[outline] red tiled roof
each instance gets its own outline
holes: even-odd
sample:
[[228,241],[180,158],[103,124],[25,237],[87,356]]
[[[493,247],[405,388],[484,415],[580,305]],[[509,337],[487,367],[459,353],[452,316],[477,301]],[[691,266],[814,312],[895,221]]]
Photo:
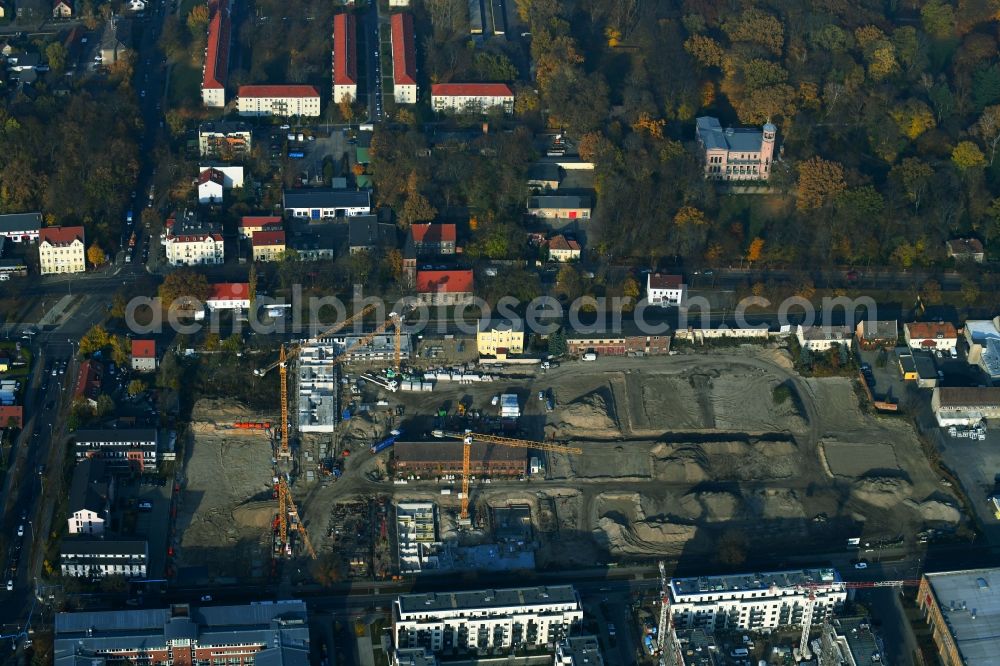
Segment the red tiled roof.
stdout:
[[133,339],[131,347],[131,357],[136,358],[155,358],[156,354],[154,340],[143,340]]
[[257,247],[285,245],[286,241],[285,231],[281,230],[277,230],[269,231],[257,231],[253,233],[252,240],[253,247]]
[[211,15],[210,19],[202,87],[210,89],[220,89],[225,87],[228,71],[229,44],[231,28],[231,21],[228,0],[210,0],[208,7]]
[[319,93],[314,86],[306,85],[288,84],[290,85],[247,85],[239,87],[238,96],[242,98],[294,98],[319,97]]
[[201,185],[211,181],[219,185],[224,185],[225,175],[220,171],[214,168],[210,168],[200,172],[198,179],[198,184]]
[[557,235],[548,241],[549,250],[574,250],[578,251],[582,248],[577,241],[572,239],[568,239],[562,235]]
[[410,231],[415,243],[432,243],[455,242],[457,237],[456,225],[452,223],[438,224],[427,223],[425,224],[415,224],[410,227]]
[[240,221],[239,226],[242,228],[252,228],[274,226],[280,226],[282,222],[282,218],[279,216],[243,216]]
[[74,398],[81,398],[85,397],[95,401],[100,392],[103,374],[103,368],[100,364],[93,360],[89,360],[81,365],[74,394]]
[[356,32],[356,20],[354,15],[350,13],[336,14],[334,21],[334,85],[355,85],[357,80],[356,46],[355,42]]
[[70,245],[78,238],[82,244],[84,241],[84,227],[80,226],[75,226],[71,227],[45,227],[39,230],[39,243],[47,242],[51,245]]
[[212,292],[208,299],[210,301],[241,300],[249,300],[249,283],[220,283],[211,285]]
[[682,281],[682,276],[676,275],[662,275],[657,273],[649,275],[649,281],[648,286],[652,289],[676,289],[681,287]]
[[409,13],[396,13],[391,16],[391,34],[393,69],[393,80],[395,84],[416,85],[416,79],[413,18]]
[[418,293],[471,293],[473,289],[473,272],[469,270],[457,270],[453,271],[441,270],[433,270],[429,271],[418,271],[416,277],[416,289]]
[[0,428],[6,428],[11,419],[15,419],[16,427],[20,428],[23,424],[23,407],[19,405],[12,405],[10,406],[0,406]]
[[432,97],[514,97],[509,85],[502,83],[446,83],[444,84],[432,84],[431,89]]
[[948,246],[953,254],[979,254],[984,253],[984,248],[982,244],[978,239],[972,238],[966,238],[962,239],[948,240]]
[[953,339],[957,338],[957,330],[951,323],[923,322],[914,322],[905,324],[911,340],[922,340],[933,341],[940,335],[942,339]]

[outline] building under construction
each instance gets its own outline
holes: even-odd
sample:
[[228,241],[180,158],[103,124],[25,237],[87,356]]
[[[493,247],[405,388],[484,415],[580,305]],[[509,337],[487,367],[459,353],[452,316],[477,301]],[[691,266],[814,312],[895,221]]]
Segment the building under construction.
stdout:
[[[396,476],[416,475],[423,476],[462,475],[464,445],[462,441],[436,440],[420,442],[397,442],[394,447],[394,459]],[[474,476],[505,477],[513,477],[525,475],[527,467],[528,449],[503,446],[487,442],[473,441],[470,452],[470,474]]]
[[300,432],[333,433],[338,413],[338,382],[339,366],[332,361],[338,352],[333,345],[316,342],[303,343],[299,354],[297,372],[297,427]]
[[[395,354],[395,335],[391,333],[384,333],[373,336],[366,344],[359,344],[365,336],[357,335],[336,336],[330,339],[328,345],[332,344],[332,350],[337,354],[341,354],[348,350],[345,362],[393,362]],[[410,336],[406,334],[400,334],[400,359],[405,360],[411,358],[411,343]]]

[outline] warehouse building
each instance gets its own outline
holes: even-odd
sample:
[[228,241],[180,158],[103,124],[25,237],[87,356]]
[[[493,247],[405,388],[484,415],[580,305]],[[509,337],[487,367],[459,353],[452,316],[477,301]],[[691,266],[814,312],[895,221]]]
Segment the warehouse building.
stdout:
[[[436,440],[421,442],[397,442],[394,447],[394,458],[396,475],[437,476],[448,474],[461,475],[463,464],[463,442],[456,440]],[[526,473],[528,449],[506,447],[484,442],[474,441],[471,446],[470,459],[470,474],[477,476],[500,477],[518,477]]]
[[255,602],[244,606],[193,607],[187,604],[176,604],[164,609],[59,613],[55,619],[54,653],[56,666],[67,666],[135,663],[158,664],[256,664],[260,666],[288,666],[308,663],[310,642],[306,604],[301,600]]
[[1000,648],[1000,568],[991,568],[927,574],[922,578],[917,596],[917,602],[932,630],[932,636],[941,663],[947,666],[962,666],[968,664],[996,664]]
[[624,334],[620,333],[604,332],[587,333],[579,332],[570,332],[567,338],[567,344],[568,352],[572,355],[580,355],[591,352],[601,355],[614,356],[637,355],[655,355],[668,354],[670,347],[670,337],[669,332],[657,335]]
[[805,569],[791,571],[684,578],[674,578],[669,583],[670,609],[676,627],[680,629],[702,629],[709,634],[719,630],[768,631],[781,627],[800,626],[810,597],[814,597],[812,622],[820,624],[842,607],[847,597],[846,586],[834,569]]
[[984,420],[1000,418],[1000,387],[936,387],[933,392],[931,406],[940,427],[976,425]]
[[423,647],[434,653],[451,652],[485,652],[489,650],[541,646],[558,643],[583,621],[582,604],[574,588],[568,585],[509,589],[401,595],[393,604],[393,631],[397,649]]

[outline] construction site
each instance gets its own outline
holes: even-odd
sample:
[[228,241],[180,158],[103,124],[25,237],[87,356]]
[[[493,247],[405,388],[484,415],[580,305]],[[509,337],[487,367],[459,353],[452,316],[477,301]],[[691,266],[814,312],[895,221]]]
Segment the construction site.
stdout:
[[[961,506],[929,464],[911,425],[902,419],[862,412],[852,380],[841,378],[806,379],[795,373],[789,353],[778,346],[745,347],[659,357],[618,358],[484,367],[470,362],[463,345],[448,341],[462,359],[451,360],[440,341],[412,341],[390,330],[400,319],[394,314],[371,334],[337,345],[320,340],[292,346],[258,374],[280,369],[283,389],[267,427],[237,428],[248,416],[240,405],[224,401],[195,406],[181,511],[179,565],[203,563],[236,578],[273,575],[276,561],[292,558],[333,558],[344,577],[382,578],[433,570],[474,569],[491,560],[511,569],[712,557],[727,543],[743,549],[816,551],[850,538],[912,539],[924,529],[961,530]],[[413,515],[394,509],[399,503],[427,505],[418,538]]]

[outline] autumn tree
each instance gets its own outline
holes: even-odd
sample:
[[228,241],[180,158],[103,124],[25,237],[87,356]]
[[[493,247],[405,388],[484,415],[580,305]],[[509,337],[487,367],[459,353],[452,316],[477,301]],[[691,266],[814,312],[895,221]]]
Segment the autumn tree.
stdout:
[[814,157],[799,164],[796,206],[798,210],[805,211],[814,210],[821,207],[829,198],[846,189],[843,167],[837,162],[825,160],[819,157]]
[[205,276],[188,269],[181,269],[168,274],[159,288],[158,293],[162,306],[168,308],[176,302],[180,305],[187,305],[195,301],[204,302],[211,293],[211,289]]
[[430,221],[437,215],[437,211],[420,191],[418,177],[416,171],[411,171],[407,181],[405,202],[399,218],[400,224],[404,229],[415,223]]
[[722,67],[725,52],[721,45],[715,40],[710,37],[696,34],[688,38],[684,43],[684,48],[698,63],[704,67]]
[[741,15],[732,17],[723,23],[723,30],[733,42],[746,42],[760,45],[776,55],[780,55],[783,49],[784,41],[784,26],[778,18],[760,9],[752,8],[744,11]]
[[919,100],[911,99],[890,110],[889,114],[899,127],[901,133],[911,140],[915,140],[925,132],[934,128],[936,124],[934,114],[927,104]]
[[122,335],[115,335],[110,337],[111,351],[111,355],[114,362],[123,368],[129,364],[131,352],[129,339]]
[[54,41],[49,44],[45,50],[46,59],[50,68],[53,72],[60,73],[65,69],[67,58],[67,51],[64,45],[58,41]]
[[761,257],[765,242],[762,238],[756,237],[751,241],[746,254],[747,261],[751,264],[760,259]]
[[1000,105],[993,105],[985,108],[980,117],[970,129],[970,132],[977,136],[986,144],[990,151],[989,165],[992,166],[993,164],[998,143],[1000,143]]
[[104,252],[98,244],[95,242],[87,249],[87,257],[92,266],[96,267],[104,264],[106,260],[106,257]]
[[135,397],[144,393],[148,388],[147,384],[143,381],[139,379],[132,379],[127,386],[127,391],[130,397]]
[[338,103],[338,109],[344,122],[351,123],[354,118],[354,110],[351,95],[345,91]]
[[403,278],[403,256],[399,249],[394,248],[387,252],[384,261],[393,279],[398,282]]
[[674,216],[674,223],[679,226],[688,225],[694,225],[698,226],[705,225],[707,221],[704,213],[697,208],[690,206],[682,206]]
[[929,165],[917,158],[905,158],[902,162],[891,170],[890,175],[900,183],[909,200],[913,203],[915,214],[919,212],[921,202],[934,174],[933,168]]
[[980,149],[974,142],[968,141],[961,141],[953,150],[951,156],[952,161],[958,169],[964,171],[972,169],[985,167],[987,163],[985,157]]
[[199,35],[206,33],[209,21],[209,13],[207,4],[196,4],[189,13],[186,20],[187,27],[191,35]]
[[104,326],[100,324],[94,324],[84,335],[81,339],[79,345],[79,353],[82,355],[88,355],[105,348],[110,344],[110,335]]

